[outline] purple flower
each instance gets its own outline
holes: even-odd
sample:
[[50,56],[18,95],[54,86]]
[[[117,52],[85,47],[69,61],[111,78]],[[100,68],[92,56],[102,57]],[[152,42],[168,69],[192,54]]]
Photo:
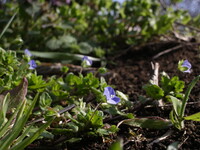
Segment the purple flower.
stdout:
[[30,58],[32,56],[31,52],[27,49],[24,50],[25,55],[29,56]]
[[191,72],[191,68],[192,66],[188,60],[184,60],[184,61],[181,66],[186,68],[188,69],[182,72],[190,73]]
[[83,62],[84,60],[87,66],[91,66],[92,64],[92,60],[87,57],[89,56],[85,56],[82,58]]
[[30,65],[29,69],[35,69],[37,66],[34,60],[31,60],[27,63]]
[[107,99],[107,103],[111,104],[115,104],[114,105],[119,103],[120,102],[120,98],[116,96],[114,89],[111,87],[106,87],[105,86],[103,95],[105,95]]

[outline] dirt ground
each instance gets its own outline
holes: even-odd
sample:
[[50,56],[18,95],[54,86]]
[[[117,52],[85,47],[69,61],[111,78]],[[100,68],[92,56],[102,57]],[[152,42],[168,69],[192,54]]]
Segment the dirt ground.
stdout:
[[[109,69],[110,75],[107,80],[110,85],[115,85],[117,89],[128,95],[130,100],[134,102],[137,102],[140,95],[145,95],[145,91],[141,88],[151,79],[153,73],[151,63],[159,62],[160,67],[159,72],[165,71],[170,77],[176,75],[186,82],[186,87],[191,82],[193,78],[200,74],[200,59],[197,45],[195,43],[167,41],[169,42],[152,42],[140,47],[131,47],[125,50],[121,50],[118,54],[108,58],[109,61],[107,67]],[[68,144],[64,144],[61,149],[70,150],[107,150],[111,143],[118,138],[123,138],[124,150],[137,150],[141,149],[150,150],[165,150],[169,144],[178,141],[179,143],[179,149],[190,150],[198,150],[200,145],[200,122],[186,121],[184,130],[180,131],[172,127],[168,129],[161,130],[143,129],[122,125],[119,132],[111,137],[111,141],[101,138],[85,139],[81,142],[70,145]],[[132,112],[138,117],[158,116],[168,120],[171,107],[170,105],[163,110],[161,108],[149,107],[141,107],[140,109],[136,109]],[[186,115],[188,115],[199,112],[200,102],[200,83],[197,84],[192,91],[186,109]],[[182,59],[188,59],[192,66],[192,72],[188,75],[177,70],[178,61]],[[116,123],[120,121],[116,119],[112,122]],[[164,135],[168,135],[164,139]]]
[[[153,43],[147,44],[139,49],[135,48],[136,49],[132,48],[126,51],[114,58],[116,64],[108,67],[116,74],[110,80],[110,84],[116,85],[117,89],[129,95],[130,100],[137,101],[139,96],[145,94],[145,92],[142,88],[151,78],[153,73],[152,68],[151,62],[158,62],[160,66],[159,72],[165,71],[170,77],[175,75],[179,76],[181,80],[185,81],[187,86],[191,82],[194,77],[200,74],[200,60],[199,53],[197,47],[188,43],[168,42],[158,43],[160,44]],[[127,136],[124,137],[125,141],[124,150],[141,149],[166,149],[168,145],[178,140],[181,149],[199,149],[200,141],[200,123],[198,122],[186,121],[186,125],[185,130],[179,131],[173,128],[165,130],[159,130],[135,129],[137,134],[141,136],[140,139],[134,139],[133,136],[128,138]],[[199,102],[200,96],[200,83],[197,83],[192,92],[190,96],[188,104],[186,108],[186,115],[188,115],[199,112],[200,100]],[[154,116],[158,116],[164,118],[169,118],[170,107],[164,110],[157,108],[153,107],[151,108],[143,108],[134,112],[138,117]],[[181,72],[177,70],[178,61],[182,59],[188,59],[192,66],[192,73],[186,74]],[[159,138],[170,131],[173,133],[164,140],[156,141]],[[126,128],[128,133],[129,129]],[[135,130],[132,127],[131,130]]]

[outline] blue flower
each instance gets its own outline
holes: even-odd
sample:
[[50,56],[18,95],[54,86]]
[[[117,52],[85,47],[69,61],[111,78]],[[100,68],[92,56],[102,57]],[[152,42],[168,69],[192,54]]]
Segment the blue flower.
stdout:
[[89,56],[84,56],[83,59],[82,57],[83,63],[84,61],[87,66],[91,66],[92,64],[92,60],[87,57]]
[[105,95],[107,99],[107,103],[111,104],[115,104],[114,105],[119,103],[120,102],[120,98],[116,96],[114,89],[111,87],[106,87],[105,86],[103,95]]
[[24,50],[25,55],[29,56],[30,58],[32,56],[31,52],[27,49]]
[[183,72],[190,73],[191,73],[191,68],[192,66],[188,60],[184,60],[181,66],[185,68]]
[[34,60],[31,60],[27,63],[30,65],[29,69],[35,69],[37,66]]

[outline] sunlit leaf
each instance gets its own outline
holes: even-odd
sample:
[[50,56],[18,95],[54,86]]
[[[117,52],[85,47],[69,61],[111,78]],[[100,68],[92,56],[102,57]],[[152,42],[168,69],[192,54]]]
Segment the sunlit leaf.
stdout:
[[84,54],[88,54],[92,52],[93,49],[92,46],[91,47],[88,43],[84,42],[80,42],[82,43],[79,43],[80,49],[80,53]]
[[171,96],[167,96],[169,99],[170,97],[171,102],[172,100],[173,108],[177,116],[180,116],[180,112],[182,105],[182,101],[181,101],[175,97]]
[[144,86],[143,85],[143,89],[146,91],[147,95],[151,97],[152,98],[157,100],[162,98],[164,96],[164,92],[159,86],[152,84],[148,84]]
[[171,143],[169,146],[168,144],[167,150],[178,150],[178,146],[179,142],[175,142]]
[[[51,59],[64,60],[68,61],[67,60],[73,61],[74,60],[78,60],[82,61],[82,57],[83,59],[84,55],[77,54],[73,54],[64,52],[45,52],[31,51],[32,54],[37,57]],[[100,59],[98,58],[93,57],[89,57],[89,59],[91,59],[93,61],[100,61]]]
[[118,126],[122,124],[125,124],[131,126],[144,128],[155,129],[162,129],[169,128],[171,126],[171,122],[169,120],[165,120],[161,118],[155,117],[150,117],[148,118],[138,118],[128,119],[121,121],[118,125]]
[[122,139],[119,140],[115,142],[110,146],[109,150],[123,150],[123,146]]
[[196,113],[192,115],[184,117],[185,120],[200,121],[200,112],[199,112],[197,113]]

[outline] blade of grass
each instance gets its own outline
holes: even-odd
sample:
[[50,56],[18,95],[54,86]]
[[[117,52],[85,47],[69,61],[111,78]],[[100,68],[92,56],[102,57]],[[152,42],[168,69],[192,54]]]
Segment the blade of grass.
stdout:
[[0,40],[1,38],[8,28],[14,19],[17,13],[18,13],[18,9],[11,18],[4,28],[0,35]]
[[52,117],[43,125],[36,131],[38,132],[36,132],[32,135],[21,142],[17,145],[12,147],[10,150],[22,150],[30,144],[41,135],[41,134],[52,122],[56,117],[54,116]]
[[[39,94],[38,92],[34,99],[32,103],[29,107],[24,115],[21,115],[21,112],[24,112],[24,110],[22,110],[24,106],[23,104],[22,107],[22,108],[20,112],[18,114],[20,115],[16,115],[21,117],[19,119],[18,117],[14,125],[12,130],[5,138],[0,141],[1,142],[0,145],[1,145],[0,149],[6,150],[10,145],[11,143],[12,145],[13,140],[15,140],[22,130],[29,117],[32,112],[33,109],[35,105],[39,95]],[[24,101],[24,105],[25,103],[27,101]]]
[[0,130],[0,137],[1,137],[7,132],[8,128],[11,124],[13,120],[14,119],[21,108],[23,104],[23,101],[21,101],[21,102],[18,106],[15,111],[6,123]]
[[10,98],[10,94],[9,93],[5,95],[5,97],[2,95],[0,95],[0,97],[3,99],[0,99],[0,130],[1,128],[5,123],[6,121],[6,115],[7,111]]
[[[37,57],[51,59],[67,60],[69,59],[70,60],[83,60],[81,59],[85,56],[83,55],[78,54],[74,54],[63,52],[45,52],[31,51],[31,55],[32,54]],[[100,61],[100,59],[98,58],[93,57],[89,57],[89,59],[91,59],[93,61]],[[19,51],[22,53],[25,51]]]
[[27,128],[25,130],[22,134],[22,135],[19,136],[15,142],[14,146],[15,145],[18,145],[21,141],[22,143],[22,140],[26,137],[28,132],[29,132],[32,127],[32,125]]
[[[21,123],[19,121],[15,121],[15,123],[12,129],[11,128],[11,132],[4,137],[0,142],[0,149],[4,150],[8,149],[8,148],[12,143],[13,141],[18,135],[20,133],[22,129]],[[23,101],[23,104],[20,108],[18,114],[17,112],[17,116],[21,116],[19,114],[23,111],[25,110],[23,109],[25,104],[25,101]],[[18,125],[18,129],[17,131],[17,127]],[[21,117],[20,119],[22,120]],[[21,130],[20,129],[21,127]]]
[[198,76],[194,79],[192,81],[189,85],[186,91],[185,96],[182,102],[182,106],[180,112],[180,117],[182,117],[183,119],[184,115],[184,114],[187,102],[189,98],[189,96],[191,92],[191,91],[197,82],[198,80],[199,82],[200,75]]

